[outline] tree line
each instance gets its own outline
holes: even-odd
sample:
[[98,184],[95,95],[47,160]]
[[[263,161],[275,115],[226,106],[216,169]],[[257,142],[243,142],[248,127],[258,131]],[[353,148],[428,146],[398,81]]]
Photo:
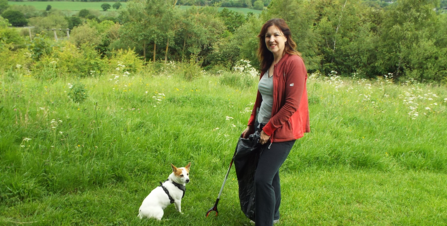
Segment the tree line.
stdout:
[[[126,7],[117,16],[109,18],[91,15],[81,17],[60,15],[69,25],[69,21],[74,22],[71,38],[78,46],[91,45],[104,57],[113,50],[122,49],[132,49],[147,61],[183,61],[193,59],[207,70],[219,68],[230,69],[243,59],[249,60],[254,67],[259,65],[256,54],[258,43],[257,36],[263,23],[271,18],[277,17],[285,19],[291,28],[293,37],[297,44],[309,72],[318,72],[330,76],[332,70],[343,76],[366,78],[374,78],[378,76],[392,76],[395,81],[412,79],[422,82],[446,83],[447,79],[447,18],[438,0],[409,0],[385,1],[379,0],[359,1],[337,0],[272,0],[260,15],[238,13],[227,9],[219,11],[217,7],[193,7],[186,9],[179,9],[177,0],[136,0],[128,2]],[[46,17],[56,17],[57,12],[50,11]]]

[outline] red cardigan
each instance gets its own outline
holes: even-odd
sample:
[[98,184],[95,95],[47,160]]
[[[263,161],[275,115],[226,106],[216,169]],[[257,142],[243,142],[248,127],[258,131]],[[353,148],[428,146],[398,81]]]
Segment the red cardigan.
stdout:
[[[304,136],[304,133],[310,132],[308,102],[306,86],[307,76],[307,71],[301,56],[285,54],[279,62],[274,66],[273,81],[273,97],[272,116],[263,129],[266,134],[270,136],[271,142],[284,142],[298,139]],[[256,100],[248,124],[253,127],[256,116],[256,111],[260,106],[262,101],[262,97],[258,89]],[[261,77],[266,72],[262,72],[260,76]]]

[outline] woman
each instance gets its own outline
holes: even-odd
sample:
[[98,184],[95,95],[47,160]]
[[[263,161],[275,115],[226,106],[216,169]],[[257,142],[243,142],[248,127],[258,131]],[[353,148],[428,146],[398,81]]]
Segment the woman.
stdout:
[[299,52],[295,50],[296,44],[292,39],[290,29],[283,19],[271,19],[264,24],[259,35],[259,43],[258,54],[261,64],[261,77],[258,87],[257,97],[247,127],[242,134],[245,139],[257,129],[261,131],[260,139],[261,147],[258,165],[254,176],[255,190],[255,225],[271,225],[279,221],[279,208],[281,200],[279,169],[286,159],[296,140],[302,137],[306,132],[310,132],[307,93],[306,89],[307,73],[304,63]]

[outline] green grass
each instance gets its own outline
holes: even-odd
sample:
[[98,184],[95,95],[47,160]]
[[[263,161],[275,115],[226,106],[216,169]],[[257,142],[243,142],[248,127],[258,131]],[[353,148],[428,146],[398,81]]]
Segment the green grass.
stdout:
[[[103,11],[101,7],[102,4],[107,3],[112,5],[116,2],[79,2],[59,1],[43,2],[39,1],[39,2],[35,1],[13,2],[9,1],[8,4],[11,5],[29,5],[33,6],[38,10],[46,10],[47,5],[51,5],[53,9],[66,10],[75,11],[79,11],[83,9]],[[256,14],[260,14],[261,10],[257,10],[246,8],[237,8],[231,7],[227,9],[246,14],[249,12]],[[120,10],[125,8],[127,3],[125,2],[121,2],[122,6],[119,10],[112,8],[107,11],[108,12],[120,11]],[[182,9],[186,9],[191,8],[191,6],[177,6]],[[223,10],[223,7],[219,7],[219,11]]]
[[[205,212],[214,205],[240,132],[245,128],[256,93],[256,79],[239,79],[227,72],[220,76],[204,75],[192,81],[186,81],[178,70],[168,70],[164,73],[147,68],[144,73],[127,76],[105,75],[99,78],[39,80],[19,69],[2,73],[0,83],[0,182],[0,225],[30,224],[35,225],[162,225],[250,225],[239,208],[236,177],[233,169],[225,186],[219,205],[219,216],[205,218]],[[296,143],[289,157],[281,169],[283,198],[280,225],[447,225],[447,168],[446,133],[447,115],[447,92],[444,87],[416,84],[394,85],[385,80],[372,81],[316,78],[312,76],[308,81],[311,127],[312,131]],[[170,174],[170,163],[183,166],[192,161],[191,177],[182,206],[183,215],[176,212],[173,205],[169,206],[162,221],[146,220],[141,221],[136,217],[141,203],[150,191]],[[84,84],[88,97],[84,102],[75,103],[67,96],[70,91],[68,82]]]

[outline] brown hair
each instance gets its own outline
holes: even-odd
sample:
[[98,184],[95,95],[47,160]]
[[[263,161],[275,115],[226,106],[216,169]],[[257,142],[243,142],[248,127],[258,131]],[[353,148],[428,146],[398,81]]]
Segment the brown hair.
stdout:
[[282,32],[287,39],[285,45],[284,52],[288,54],[301,56],[301,53],[296,50],[296,44],[293,40],[291,36],[291,32],[288,26],[284,20],[278,18],[271,19],[264,24],[258,36],[259,38],[259,47],[257,53],[259,59],[261,63],[261,70],[266,72],[273,62],[274,58],[272,53],[268,49],[265,42],[265,35],[269,27],[273,26],[277,26]]

